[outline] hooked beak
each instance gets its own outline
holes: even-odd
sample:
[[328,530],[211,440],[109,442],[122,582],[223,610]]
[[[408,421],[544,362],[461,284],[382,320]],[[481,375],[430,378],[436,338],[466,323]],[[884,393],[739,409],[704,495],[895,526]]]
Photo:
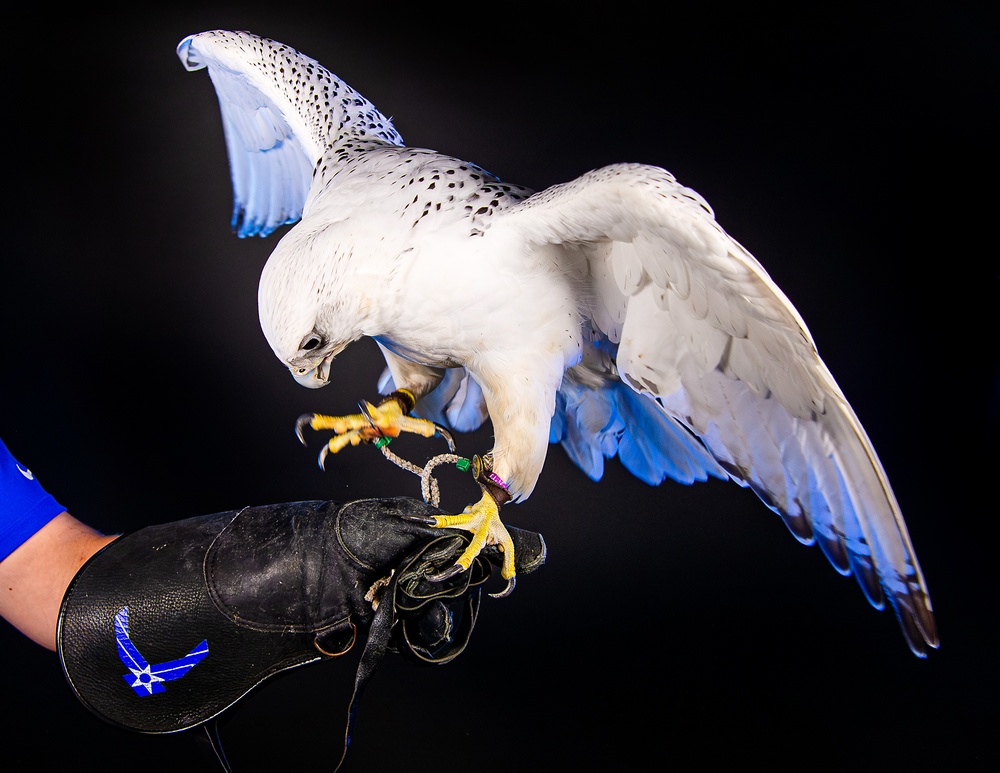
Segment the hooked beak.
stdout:
[[314,389],[326,386],[329,382],[330,369],[331,363],[335,355],[331,353],[313,368],[308,370],[301,366],[290,366],[290,372],[297,383],[310,389]]

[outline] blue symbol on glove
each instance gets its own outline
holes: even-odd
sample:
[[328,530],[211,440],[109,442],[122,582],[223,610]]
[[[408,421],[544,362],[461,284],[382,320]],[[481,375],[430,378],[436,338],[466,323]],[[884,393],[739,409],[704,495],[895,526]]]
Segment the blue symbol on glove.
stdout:
[[182,677],[209,653],[207,639],[203,641],[182,658],[150,665],[131,641],[128,624],[128,608],[124,607],[115,616],[115,632],[119,656],[130,672],[122,676],[139,696],[144,696],[165,691],[164,682],[171,681]]

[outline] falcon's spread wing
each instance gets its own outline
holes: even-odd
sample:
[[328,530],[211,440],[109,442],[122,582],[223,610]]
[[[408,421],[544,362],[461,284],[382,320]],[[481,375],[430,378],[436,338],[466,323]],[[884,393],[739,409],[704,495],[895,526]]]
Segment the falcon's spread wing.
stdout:
[[638,165],[614,165],[538,193],[508,211],[494,227],[516,229],[531,245],[564,244],[583,257],[576,270],[592,287],[587,309],[598,343],[616,353],[615,365],[624,383],[656,400],[666,413],[694,432],[735,481],[752,489],[783,518],[795,536],[805,544],[817,543],[841,574],[855,574],[872,605],[882,609],[884,586],[913,652],[921,656],[938,643],[929,596],[898,505],[881,464],[861,424],[820,357],[802,318],[758,262],[717,224],[709,204],[662,169]]
[[[538,471],[521,460],[545,458],[534,440],[554,403],[550,434],[593,479],[601,478],[603,459],[616,454],[637,477],[655,484],[668,477],[687,483],[725,474],[757,493],[803,543],[818,543],[838,572],[855,575],[872,604],[880,609],[888,595],[911,649],[921,657],[938,642],[928,593],[894,494],[866,433],[822,360],[800,315],[755,259],[717,224],[708,203],[661,168],[626,164],[609,166],[535,194],[501,182],[476,166],[421,149],[407,149],[391,124],[370,102],[313,60],[279,43],[245,33],[214,31],[185,38],[177,51],[189,71],[207,67],[219,97],[234,186],[234,222],[240,236],[269,233],[282,224],[304,219],[277,247],[261,279],[268,286],[261,319],[283,334],[271,347],[302,384],[327,384],[332,357],[362,334],[382,343],[392,374],[382,377],[382,391],[402,386],[421,398],[419,409],[460,429],[474,429],[486,419],[486,392],[509,400],[497,426],[498,465],[516,466],[522,493],[531,489]],[[454,265],[474,243],[475,260],[463,264],[489,292],[490,307],[476,318],[474,354],[432,323],[471,300],[453,287]],[[522,330],[538,333],[509,367],[491,369],[489,391],[474,381],[472,360],[510,361],[496,330],[520,303]],[[394,308],[377,323],[392,328],[401,311],[412,312],[408,329],[363,331],[352,319],[377,308],[391,283]],[[534,292],[521,297],[494,279],[513,273]],[[515,364],[524,383],[541,385],[535,403],[511,381]],[[434,320],[419,317],[428,300],[427,286],[442,310]],[[575,355],[583,359],[566,370],[560,386],[549,376]],[[565,322],[568,307],[582,311],[583,331]],[[408,272],[423,283],[395,281]],[[360,290],[349,282],[363,272]]]
[[[219,102],[234,192],[233,226],[239,236],[266,236],[281,226],[300,220],[309,194],[314,167],[338,130],[330,104],[343,101],[366,115],[373,135],[395,144],[403,144],[390,122],[356,91],[316,62],[286,46],[250,35],[217,31],[188,36],[179,45],[176,52],[189,72],[207,68]],[[248,69],[248,63],[258,58],[246,52],[251,47],[262,53],[255,69]],[[280,79],[267,76],[278,70],[283,73]]]

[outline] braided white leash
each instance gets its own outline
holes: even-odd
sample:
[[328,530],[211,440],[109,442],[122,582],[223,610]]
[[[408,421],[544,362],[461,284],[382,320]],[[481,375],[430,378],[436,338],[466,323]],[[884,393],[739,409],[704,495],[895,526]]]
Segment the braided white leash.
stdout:
[[440,502],[440,493],[438,481],[433,477],[432,472],[435,467],[443,463],[453,463],[460,469],[464,471],[468,470],[471,464],[470,460],[453,453],[444,453],[433,457],[421,468],[397,455],[388,449],[388,443],[377,444],[385,457],[401,468],[420,476],[422,497],[425,502],[437,507]]

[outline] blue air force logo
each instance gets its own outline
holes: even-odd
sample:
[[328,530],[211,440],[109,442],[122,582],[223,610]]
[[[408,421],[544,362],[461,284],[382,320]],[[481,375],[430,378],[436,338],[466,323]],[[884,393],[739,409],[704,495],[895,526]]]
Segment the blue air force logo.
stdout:
[[114,619],[118,653],[120,658],[130,672],[122,676],[139,696],[145,696],[166,691],[163,683],[183,677],[209,653],[206,639],[181,658],[157,664],[149,664],[130,639],[128,619],[128,608],[124,607],[116,614]]

